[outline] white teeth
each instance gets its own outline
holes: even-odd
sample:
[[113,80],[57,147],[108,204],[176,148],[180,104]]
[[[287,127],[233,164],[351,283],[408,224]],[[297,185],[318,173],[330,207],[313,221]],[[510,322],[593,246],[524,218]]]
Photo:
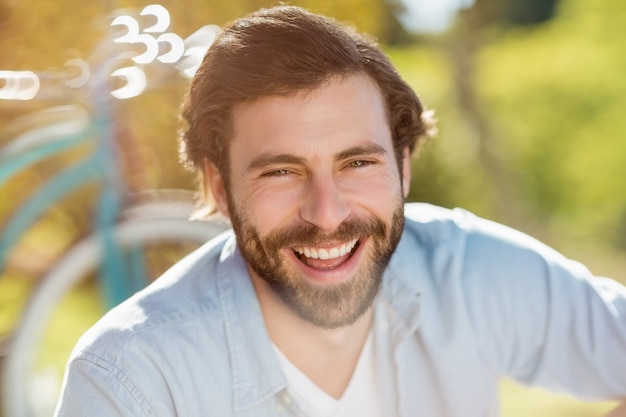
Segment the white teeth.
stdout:
[[351,251],[354,247],[358,241],[358,239],[354,239],[354,240],[336,247],[330,248],[321,248],[319,249],[307,247],[297,247],[293,248],[294,251],[308,258],[316,259],[320,259],[324,260],[337,258],[345,255]]

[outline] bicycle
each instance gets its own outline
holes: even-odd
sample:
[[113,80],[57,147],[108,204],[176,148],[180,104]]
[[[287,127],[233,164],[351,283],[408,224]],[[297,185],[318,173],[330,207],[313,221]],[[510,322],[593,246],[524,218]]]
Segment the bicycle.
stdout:
[[[51,414],[51,410],[44,407],[37,411],[37,400],[33,401],[34,363],[50,317],[65,296],[98,268],[105,308],[112,307],[146,285],[152,277],[158,276],[165,265],[155,271],[147,271],[143,257],[172,252],[172,244],[185,247],[173,255],[172,261],[230,227],[225,221],[189,222],[189,215],[194,206],[186,193],[167,191],[129,193],[121,171],[120,154],[115,142],[115,101],[137,97],[153,84],[177,74],[190,79],[218,29],[213,26],[203,27],[185,39],[166,31],[169,25],[169,13],[162,6],[150,5],[135,16],[125,14],[112,17],[111,27],[122,28],[97,46],[91,63],[78,58],[68,61],[63,72],[57,75],[0,71],[0,77],[8,80],[0,90],[0,99],[67,98],[67,90],[80,91],[87,99],[86,104],[58,106],[29,115],[25,119],[15,122],[10,130],[13,139],[0,149],[0,188],[18,174],[49,158],[86,147],[78,161],[44,182],[7,222],[0,237],[0,275],[4,271],[11,250],[47,209],[74,191],[91,184],[100,185],[95,213],[95,230],[72,246],[44,273],[22,312],[19,323],[3,341],[5,350],[2,359],[2,409],[6,417],[31,417]],[[139,17],[151,16],[157,20],[155,24],[141,29]],[[122,80],[123,86],[112,88],[113,80]],[[158,46],[163,43],[168,45],[164,53]],[[136,44],[141,45],[142,53],[136,51]]]

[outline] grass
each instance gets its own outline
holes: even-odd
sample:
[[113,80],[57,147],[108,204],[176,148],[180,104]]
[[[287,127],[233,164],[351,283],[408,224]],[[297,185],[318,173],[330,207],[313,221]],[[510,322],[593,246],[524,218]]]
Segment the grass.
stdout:
[[589,403],[565,395],[550,393],[539,389],[524,387],[508,379],[501,382],[501,408],[503,417],[522,417],[535,416],[558,417],[599,417],[605,415],[618,404],[611,402]]
[[[67,294],[57,308],[49,318],[45,333],[42,337],[40,348],[36,351],[32,366],[32,375],[29,384],[28,392],[33,395],[32,404],[32,410],[35,416],[43,416],[52,415],[61,386],[65,365],[73,347],[84,332],[97,321],[103,313],[104,309],[99,301],[98,286],[91,281],[80,285]],[[6,335],[16,326],[21,312],[25,306],[25,301],[29,293],[34,287],[33,282],[14,276],[5,275],[0,278],[0,334]]]
[[28,295],[34,287],[34,283],[26,278],[21,276],[5,274],[0,276],[0,336],[9,333],[17,322],[20,313],[23,308]]
[[58,374],[62,375],[67,359],[72,349],[82,334],[98,320],[104,312],[104,308],[100,299],[98,286],[94,283],[89,283],[73,290],[68,294],[52,316],[43,339],[37,367],[54,369]]

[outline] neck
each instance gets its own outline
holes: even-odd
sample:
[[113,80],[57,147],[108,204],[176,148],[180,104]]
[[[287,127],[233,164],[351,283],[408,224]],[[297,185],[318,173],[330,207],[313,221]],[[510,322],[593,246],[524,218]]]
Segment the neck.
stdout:
[[373,315],[372,306],[352,324],[336,329],[327,329],[316,326],[297,315],[276,296],[263,280],[252,273],[252,280],[258,297],[266,328],[272,341],[289,360],[315,384],[330,395],[336,398],[340,398],[349,383],[364,344],[371,328]]

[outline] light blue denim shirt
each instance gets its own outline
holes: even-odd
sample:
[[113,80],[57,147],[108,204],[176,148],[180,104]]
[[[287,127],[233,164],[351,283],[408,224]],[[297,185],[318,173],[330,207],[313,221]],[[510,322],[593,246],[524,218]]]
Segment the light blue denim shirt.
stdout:
[[[459,210],[448,210],[424,204],[407,204],[404,235],[388,267],[375,306],[375,336],[380,381],[387,416],[463,417],[498,416],[498,380],[504,374],[526,383],[591,399],[626,398],[626,288],[611,280],[594,277],[580,264],[572,262],[526,235]],[[291,398],[286,381],[267,334],[253,287],[232,234],[228,233],[212,241],[176,265],[159,280],[112,311],[82,337],[71,356],[56,416],[216,416],[301,416],[298,406]]]

